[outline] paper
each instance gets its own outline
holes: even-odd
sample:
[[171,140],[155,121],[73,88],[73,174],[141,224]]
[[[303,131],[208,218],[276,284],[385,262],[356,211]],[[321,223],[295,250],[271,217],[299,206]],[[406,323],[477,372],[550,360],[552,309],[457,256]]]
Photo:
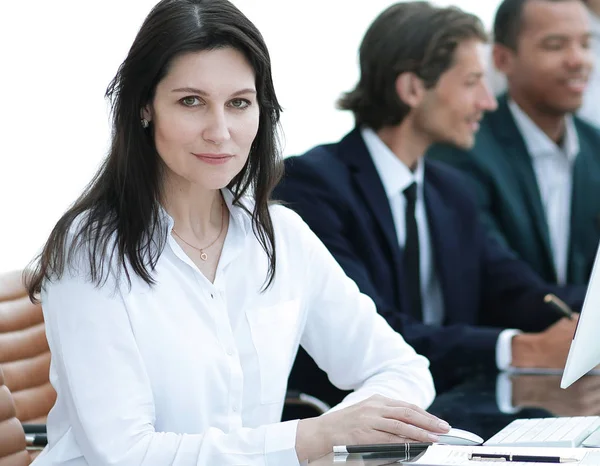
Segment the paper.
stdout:
[[[436,444],[428,448],[425,454],[416,461],[410,464],[417,464],[425,466],[444,466],[448,465],[459,466],[478,466],[493,465],[498,466],[499,461],[475,461],[467,459],[471,453],[501,454],[509,453],[514,454],[536,456],[557,456],[563,458],[574,458],[580,461],[565,464],[576,466],[583,465],[592,465],[596,466],[600,465],[600,449],[568,448],[522,447],[474,447],[443,445]],[[508,466],[524,466],[547,465],[550,463],[526,462],[502,462]]]

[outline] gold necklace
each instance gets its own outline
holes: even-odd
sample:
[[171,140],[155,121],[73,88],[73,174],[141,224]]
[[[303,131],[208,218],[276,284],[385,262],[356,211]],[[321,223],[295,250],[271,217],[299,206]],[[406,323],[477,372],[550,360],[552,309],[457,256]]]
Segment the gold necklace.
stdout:
[[218,235],[209,245],[202,248],[199,248],[189,243],[178,234],[174,228],[172,229],[173,233],[187,245],[196,250],[200,252],[200,257],[203,261],[207,261],[208,257],[204,250],[210,248],[220,237],[223,232],[225,220],[225,207],[222,203],[221,227]]

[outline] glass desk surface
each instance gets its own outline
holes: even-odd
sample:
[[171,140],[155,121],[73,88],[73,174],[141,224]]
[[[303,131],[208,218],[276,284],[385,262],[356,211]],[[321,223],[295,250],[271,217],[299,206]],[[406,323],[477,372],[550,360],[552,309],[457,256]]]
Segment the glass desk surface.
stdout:
[[[520,374],[502,374],[497,378],[493,376],[481,376],[438,395],[428,411],[447,421],[454,427],[470,431],[479,435],[486,440],[514,420],[521,418],[528,418],[600,415],[600,375],[587,375],[564,391],[559,387],[561,375]],[[371,458],[367,459],[358,455],[348,455],[344,461],[331,454],[309,464],[318,466],[339,465],[356,465],[374,466],[410,464],[409,458],[399,457]],[[499,407],[499,403],[504,404],[504,413]]]

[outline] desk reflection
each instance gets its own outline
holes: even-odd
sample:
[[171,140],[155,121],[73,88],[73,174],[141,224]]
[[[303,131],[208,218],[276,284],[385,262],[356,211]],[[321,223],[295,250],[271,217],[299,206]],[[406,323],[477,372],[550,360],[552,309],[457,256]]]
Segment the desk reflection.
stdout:
[[511,374],[499,374],[497,379],[490,377],[482,377],[461,385],[447,392],[439,394],[429,411],[449,422],[452,426],[472,431],[485,439],[489,438],[515,419],[548,417],[600,415],[600,375],[589,375],[581,379],[566,390],[560,388],[561,375]]
[[410,462],[405,462],[403,458],[378,458],[366,459],[359,456],[361,455],[349,455],[345,458],[341,457],[335,457],[331,454],[325,457],[309,464],[312,466],[328,466],[332,465],[341,466],[345,465],[354,466],[364,465],[365,466],[377,466],[411,464]]
[[[505,374],[494,377],[480,377],[456,387],[437,396],[429,411],[447,421],[454,427],[468,430],[488,439],[515,419],[548,417],[600,415],[600,375],[587,375],[565,390],[560,388],[561,375],[517,374]],[[368,459],[355,455],[350,455],[344,460],[330,455],[309,464],[320,466],[336,465],[367,466],[375,466],[412,464],[403,457]]]
[[585,377],[576,382],[567,389],[561,389],[559,385],[562,376],[556,375],[541,376],[537,375],[520,375],[511,377],[513,389],[513,404],[516,408],[523,407],[543,409],[553,416],[591,416],[600,415],[600,376],[596,375]]

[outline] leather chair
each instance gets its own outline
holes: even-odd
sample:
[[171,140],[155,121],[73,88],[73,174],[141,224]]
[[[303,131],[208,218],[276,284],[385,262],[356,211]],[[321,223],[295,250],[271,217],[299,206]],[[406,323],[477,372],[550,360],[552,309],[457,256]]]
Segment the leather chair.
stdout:
[[0,275],[0,368],[4,373],[5,384],[12,393],[16,408],[16,416],[22,423],[45,424],[47,415],[56,400],[56,394],[49,381],[50,352],[46,338],[41,306],[31,303],[21,279],[21,271],[16,271]]
[[288,389],[286,395],[284,410],[294,410],[296,417],[294,418],[301,418],[318,416],[325,413],[331,408],[328,404],[317,398],[305,393],[292,389]]
[[26,450],[26,441],[24,432],[21,424],[16,417],[16,408],[11,394],[8,388],[4,383],[4,376],[0,367],[0,466],[25,466],[31,464],[31,458],[29,454]]

